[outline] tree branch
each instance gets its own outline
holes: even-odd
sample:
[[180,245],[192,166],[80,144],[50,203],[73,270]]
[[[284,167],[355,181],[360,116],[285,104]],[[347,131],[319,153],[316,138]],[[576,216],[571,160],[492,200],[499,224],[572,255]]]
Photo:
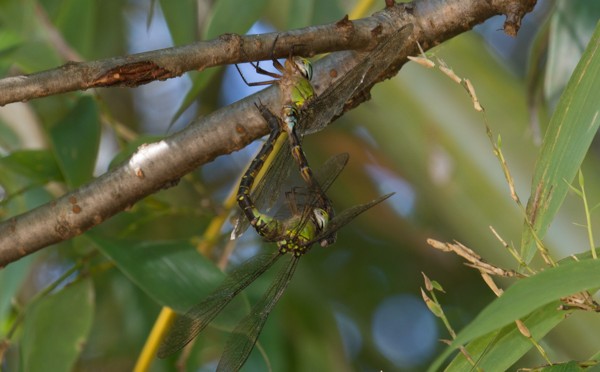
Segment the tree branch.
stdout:
[[[174,186],[182,176],[219,156],[238,150],[269,131],[253,105],[258,99],[275,110],[278,105],[278,87],[274,86],[194,121],[184,130],[155,143],[143,145],[130,158],[115,169],[52,202],[0,223],[0,267],[5,265],[44,247],[76,236],[132,205],[144,197],[161,189]],[[371,87],[378,82],[395,75],[406,60],[406,56],[418,54],[415,41],[428,49],[498,14],[506,14],[505,32],[516,32],[523,16],[534,8],[535,0],[424,0],[411,3],[394,5],[367,18],[352,22],[344,20],[332,25],[312,27],[280,34],[275,56],[287,56],[291,45],[303,44],[312,53],[376,45],[406,25],[413,24],[412,35],[402,48],[389,50],[389,66],[377,76],[367,75],[346,105],[345,111],[368,99]],[[99,61],[66,65],[55,69],[31,75],[0,80],[0,104],[92,87],[119,85],[132,86],[180,75],[185,71],[221,64],[269,58],[275,34],[245,36],[227,35],[213,41]],[[364,53],[344,51],[327,56],[315,64],[315,77],[312,82],[319,94],[335,80],[344,78],[344,74],[366,57]]]

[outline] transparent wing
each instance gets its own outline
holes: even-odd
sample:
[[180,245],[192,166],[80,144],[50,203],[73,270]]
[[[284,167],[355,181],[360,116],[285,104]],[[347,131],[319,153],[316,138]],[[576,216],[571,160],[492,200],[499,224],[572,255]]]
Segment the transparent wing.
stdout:
[[[374,79],[389,67],[389,61],[383,55],[390,49],[400,49],[412,31],[412,25],[408,25],[370,51],[361,62],[334,83],[319,96],[305,105],[300,112],[298,133],[300,137],[321,130],[342,113],[345,104],[352,96],[361,84],[369,82],[364,81],[367,73]],[[267,213],[279,197],[284,182],[288,179],[290,170],[294,168],[289,144],[287,140],[278,152],[262,180],[258,182],[252,195],[257,207],[262,213]],[[238,216],[233,234],[232,239],[240,236],[250,224],[243,216]],[[323,189],[326,189],[324,183],[316,177]],[[278,120],[267,115],[264,120]]]
[[275,254],[258,255],[247,261],[227,276],[223,283],[201,302],[193,307],[186,313],[177,318],[169,333],[162,343],[158,351],[158,357],[164,358],[174,353],[182,348],[200,333],[232,299],[273,265],[279,258],[282,255],[277,251]]
[[[290,150],[289,143],[286,141],[262,180],[258,182],[256,187],[251,195],[258,209],[263,213],[269,213],[280,196],[281,189],[291,189],[283,186],[283,183],[288,181],[290,177],[289,173],[291,169],[296,167]],[[348,153],[341,153],[330,158],[314,172],[315,178],[321,187],[323,191],[327,191],[344,168],[348,161],[349,157]],[[249,221],[238,210],[232,238],[237,238],[249,227]],[[312,194],[311,200],[295,204],[302,205],[311,205],[316,206],[319,198],[318,194]],[[276,211],[278,215],[285,215],[280,208]],[[303,227],[303,222],[297,228]]]
[[331,157],[322,165],[318,168],[314,174],[317,181],[321,186],[324,192],[328,190],[344,168],[346,166],[349,159],[349,153],[341,153]]
[[[284,217],[289,216],[290,209],[298,212],[302,214],[295,225],[292,229],[292,234],[302,230],[309,221],[313,212],[314,208],[330,209],[331,217],[333,217],[333,209],[328,205],[323,205],[324,201],[328,203],[329,199],[321,197],[320,193],[316,190],[312,190],[306,187],[297,187],[292,189],[293,191],[288,196],[287,205],[282,205],[275,215],[278,217]],[[337,178],[348,162],[349,156],[346,152],[331,157],[314,173],[316,181],[321,185],[322,192],[326,192]]]
[[[310,134],[323,129],[327,125],[342,114],[345,103],[353,96],[357,88],[361,86],[368,86],[383,72],[389,67],[390,61],[385,57],[389,50],[400,50],[412,32],[412,25],[406,25],[386,40],[382,42],[371,51],[353,68],[331,85],[321,94],[317,98],[302,108],[299,121],[299,133],[303,135]],[[368,72],[369,81],[365,81]]]
[[308,244],[312,244],[334,233],[357,217],[359,215],[378,204],[395,194],[396,193],[389,193],[373,200],[367,203],[361,204],[347,209],[342,212],[334,217],[327,225],[326,229]]
[[[338,175],[347,163],[349,157],[347,153],[343,153],[334,156],[327,160],[319,169],[315,174],[315,177],[317,181],[324,190],[328,189]],[[261,114],[269,124],[271,128],[275,125],[277,125],[281,119],[272,112],[264,105],[257,105],[258,108]],[[290,148],[290,144],[286,142],[286,146],[282,147],[281,151],[286,151],[284,152],[290,156],[284,157],[288,160],[292,158]],[[283,164],[276,163],[275,168]]]
[[252,309],[249,315],[241,320],[227,340],[224,351],[216,371],[236,371],[240,369],[247,359],[251,352],[269,315],[281,297],[290,282],[299,261],[299,257],[289,255],[292,259],[278,273],[274,281],[263,296]]
[[[292,168],[290,165],[292,158],[288,147],[288,151],[280,150],[276,156],[272,159],[272,163],[268,166],[267,170],[263,178],[255,183],[250,195],[259,211],[263,213],[268,213],[280,196],[280,192],[283,188],[283,184],[288,178]],[[236,239],[246,231],[251,224],[244,216],[238,208],[234,218],[234,229],[231,235],[231,239]]]

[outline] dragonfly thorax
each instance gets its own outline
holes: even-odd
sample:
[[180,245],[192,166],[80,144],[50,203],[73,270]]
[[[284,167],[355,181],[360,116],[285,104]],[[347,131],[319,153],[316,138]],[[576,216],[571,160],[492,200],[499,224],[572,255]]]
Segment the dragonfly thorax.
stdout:
[[293,218],[288,221],[284,237],[276,242],[281,253],[290,253],[296,256],[300,256],[307,252],[317,236],[326,228],[329,221],[329,217],[326,211],[321,208],[314,208],[308,219],[300,219]]
[[306,103],[315,97],[314,89],[310,82],[312,75],[312,66],[308,60],[300,57],[287,58],[279,83],[283,104],[291,104],[299,108],[303,107]]

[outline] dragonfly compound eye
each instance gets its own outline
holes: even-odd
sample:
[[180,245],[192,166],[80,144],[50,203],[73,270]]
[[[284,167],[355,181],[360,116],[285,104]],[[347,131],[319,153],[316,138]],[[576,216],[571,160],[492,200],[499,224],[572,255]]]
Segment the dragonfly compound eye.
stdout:
[[298,69],[303,76],[309,80],[312,80],[313,74],[312,65],[310,61],[304,58],[298,57],[294,61]]
[[315,208],[313,212],[314,214],[316,224],[319,230],[324,230],[326,226],[329,221],[329,219],[328,215],[326,211],[320,208]]

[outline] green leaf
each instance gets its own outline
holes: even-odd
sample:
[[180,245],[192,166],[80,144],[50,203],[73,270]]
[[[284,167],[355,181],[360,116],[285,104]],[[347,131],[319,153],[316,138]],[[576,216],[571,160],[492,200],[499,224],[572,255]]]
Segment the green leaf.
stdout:
[[35,187],[34,187],[23,190],[19,193],[9,195],[7,199],[3,200],[2,208],[0,208],[0,215],[4,220],[9,216],[14,216],[18,214],[26,212],[39,206],[45,203],[47,203],[55,199],[43,186]]
[[24,325],[23,338],[21,342],[23,366],[23,371],[67,371],[72,370],[92,325],[94,296],[92,280],[87,279],[69,285],[57,293],[43,298],[38,302],[34,304],[27,310]]
[[577,361],[571,361],[569,362],[556,364],[551,366],[546,366],[541,368],[535,371],[544,372],[577,372],[582,371],[585,369],[581,367],[580,367]]
[[556,6],[556,10],[552,15],[550,23],[550,34],[547,55],[547,66],[544,78],[544,87],[546,99],[553,103],[552,107],[565,88],[570,77],[594,31],[597,22],[600,17],[600,2],[594,1],[584,1],[558,0]]
[[64,37],[69,45],[74,48],[80,53],[85,56],[89,56],[94,47],[93,43],[94,29],[96,25],[96,0],[65,0],[60,2],[59,7],[53,20],[54,23],[61,32],[62,37]]
[[590,360],[600,360],[600,351],[597,352],[588,359]]
[[551,268],[532,276],[518,281],[506,290],[504,294],[495,300],[489,305],[468,325],[459,333],[451,345],[439,356],[430,369],[437,370],[439,366],[457,347],[517,320],[524,317],[533,311],[543,306],[566,296],[590,289],[600,287],[600,260],[569,261],[557,267]]
[[[572,181],[582,163],[600,123],[597,94],[600,90],[600,23],[592,39],[589,44],[558,104],[557,108],[551,119],[536,166],[531,189],[531,195],[527,207],[527,218],[532,222],[537,235],[542,240],[550,224],[562,203],[569,189],[568,183]],[[526,262],[530,261],[535,253],[535,246],[532,234],[526,223],[521,241],[521,253]]]
[[53,154],[48,150],[24,150],[20,151],[16,151],[7,156],[0,158],[0,182],[9,194],[16,192],[23,188],[37,185],[41,185],[51,181],[62,181],[62,175],[57,165]]
[[0,1],[0,23],[2,26],[2,32],[12,31],[25,36],[30,36],[26,34],[30,31],[31,24],[36,18],[35,13],[36,1]]
[[93,98],[89,96],[83,96],[78,101],[74,108],[58,123],[50,130],[50,136],[53,143],[53,147],[56,158],[66,181],[70,187],[77,187],[89,180],[92,176],[98,151],[101,131],[99,117],[99,111]]
[[15,65],[25,73],[32,73],[53,68],[65,62],[51,45],[45,42],[36,40],[37,41],[29,41],[25,43],[11,54],[10,57]]
[[161,0],[160,4],[172,38],[175,45],[182,45],[194,42],[197,38],[197,8],[195,0],[189,0],[169,1]]
[[304,0],[292,0],[290,3],[290,8],[288,20],[288,24],[287,25],[289,29],[294,29],[311,25],[312,18],[315,10],[315,1],[313,0],[308,1]]
[[30,269],[33,258],[31,255],[23,258],[9,265],[0,271],[0,288],[3,288],[0,292],[0,319],[4,323],[0,325],[0,338],[3,336],[2,331],[7,329],[5,322],[8,318],[8,314],[17,292],[27,277]]
[[0,34],[0,58],[5,58],[8,54],[14,50],[23,43],[23,39],[17,34],[13,32],[7,30],[3,30]]
[[[521,334],[514,323],[513,323],[497,331],[492,332],[475,340],[467,345],[467,349],[469,354],[476,363],[478,367],[485,371],[506,371],[524,355],[528,351],[533,347],[532,342]],[[523,320],[535,340],[540,340],[551,330],[563,320],[565,319],[568,313],[556,311],[558,304],[556,301],[551,303],[535,311],[529,316]],[[445,370],[447,372],[471,370],[472,366],[460,352]]]
[[207,22],[203,38],[206,39],[212,39],[224,33],[234,33],[243,34],[247,32],[250,28],[260,17],[263,13],[267,4],[267,0],[256,0],[252,1],[242,0],[218,0],[215,4]]
[[[586,372],[600,372],[600,363],[595,365],[594,365],[586,369]],[[595,357],[596,358],[590,358],[590,360],[599,361],[600,359],[600,355],[596,354]]]
[[183,101],[171,120],[171,125],[194,103],[198,96],[208,85],[211,81],[215,74],[220,73],[221,68],[212,68],[202,72],[201,74],[197,74],[193,76],[190,76],[192,81],[192,86],[185,96]]
[[343,2],[333,1],[315,1],[315,8],[313,11],[313,16],[310,22],[312,24],[323,24],[333,22],[335,22],[343,17],[349,10],[343,7],[347,4]]
[[[9,124],[8,126],[0,117],[0,146],[5,149],[9,153],[21,147],[21,143],[22,139]],[[4,67],[7,67],[11,64],[9,63],[4,64],[0,59],[0,76],[4,76],[4,74],[1,74]]]
[[[221,0],[216,2],[208,19],[207,23],[203,36],[204,39],[212,39],[224,33],[234,33],[243,34],[247,32],[263,13],[267,3],[266,0],[249,1],[239,0]],[[192,77],[192,87],[185,97],[182,103],[175,114],[171,122],[174,123],[189,106],[196,100],[198,96],[207,86],[215,75],[222,70],[217,68],[212,68]],[[230,21],[235,18],[235,22]]]
[[198,253],[189,242],[181,241],[129,241],[122,239],[109,239],[90,232],[85,235],[100,248],[102,252],[113,260],[119,269],[133,282],[162,306],[168,306],[179,312],[184,312],[208,294],[224,277],[223,273],[210,261]]

